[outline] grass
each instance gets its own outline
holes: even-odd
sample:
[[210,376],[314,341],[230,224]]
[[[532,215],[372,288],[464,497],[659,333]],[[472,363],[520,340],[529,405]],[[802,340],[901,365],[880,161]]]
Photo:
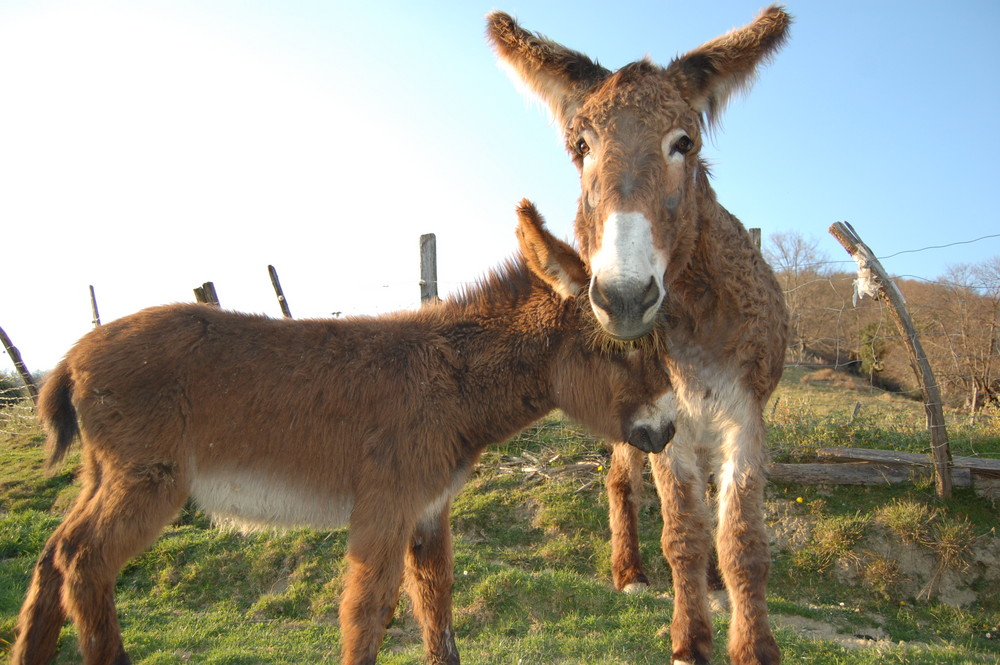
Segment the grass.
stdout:
[[[923,404],[901,395],[889,393],[866,385],[862,380],[829,370],[812,371],[792,366],[786,370],[780,386],[764,412],[770,423],[769,441],[774,461],[811,461],[818,447],[833,446],[877,448],[919,453],[930,453],[930,437],[927,430]],[[973,423],[968,414],[954,410],[946,410],[945,415],[951,452],[956,456],[975,456],[1000,459],[1000,407],[994,406],[981,412]]]
[[[511,441],[490,450],[452,509],[456,566],[455,629],[463,661],[487,664],[536,663],[607,665],[661,663],[669,657],[670,573],[659,551],[660,510],[650,482],[640,511],[642,549],[652,586],[650,593],[628,597],[611,589],[606,496],[602,488],[608,456],[600,443],[554,416]],[[848,665],[883,663],[1000,663],[1000,591],[988,568],[998,555],[995,505],[963,489],[948,501],[939,501],[928,484],[898,487],[846,488],[771,484],[768,491],[768,514],[775,541],[769,604],[785,662]],[[136,664],[336,662],[340,646],[337,620],[346,533],[305,530],[243,534],[212,527],[203,514],[189,509],[150,549],[125,566],[115,591],[127,648]],[[42,470],[41,435],[30,422],[7,428],[0,419],[0,658],[4,658],[35,558],[77,490],[72,478],[79,458],[75,451],[64,471],[48,478]],[[803,382],[793,371],[783,384],[770,415],[774,448],[788,459],[808,459],[820,445],[864,445],[918,451],[924,446],[920,405],[816,381]],[[405,594],[382,647],[379,663],[401,665],[423,662],[420,637]],[[1000,445],[991,424],[966,431],[979,454],[997,455]],[[69,624],[63,631],[57,663],[78,663],[75,630]],[[716,613],[716,663],[725,663],[726,613]],[[964,592],[971,602],[950,604],[942,600],[942,591]]]

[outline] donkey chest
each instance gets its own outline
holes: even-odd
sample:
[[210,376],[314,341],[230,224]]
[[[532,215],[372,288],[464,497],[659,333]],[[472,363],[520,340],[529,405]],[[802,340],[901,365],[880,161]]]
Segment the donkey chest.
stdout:
[[669,352],[667,365],[675,391],[677,408],[677,443],[713,450],[721,446],[726,430],[743,422],[752,416],[753,394],[736,369],[707,353],[699,347],[689,349],[673,349]]

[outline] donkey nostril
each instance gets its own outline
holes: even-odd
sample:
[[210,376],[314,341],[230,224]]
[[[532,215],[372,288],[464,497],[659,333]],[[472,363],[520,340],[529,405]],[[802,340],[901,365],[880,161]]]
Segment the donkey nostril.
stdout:
[[594,279],[592,282],[590,290],[590,298],[593,305],[605,311],[610,311],[612,306],[611,302],[604,292],[598,280]]
[[654,306],[658,303],[660,295],[660,291],[655,279],[651,277],[649,284],[643,296],[641,304],[643,312]]
[[650,430],[646,427],[643,426],[632,429],[627,438],[626,442],[644,452],[650,453],[654,451],[655,446],[650,435]]

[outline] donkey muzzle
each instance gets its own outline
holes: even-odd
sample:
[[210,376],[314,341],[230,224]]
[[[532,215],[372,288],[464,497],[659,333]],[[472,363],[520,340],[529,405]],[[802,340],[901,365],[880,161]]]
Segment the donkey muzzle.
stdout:
[[628,435],[627,442],[631,445],[647,453],[659,453],[663,451],[667,445],[672,439],[676,430],[674,423],[670,421],[664,427],[656,428],[646,425],[639,425],[633,428]]
[[596,275],[591,281],[589,292],[591,304],[598,321],[607,334],[619,340],[633,340],[643,337],[653,329],[656,319],[656,313],[662,300],[662,289],[653,276],[648,281],[599,279]]

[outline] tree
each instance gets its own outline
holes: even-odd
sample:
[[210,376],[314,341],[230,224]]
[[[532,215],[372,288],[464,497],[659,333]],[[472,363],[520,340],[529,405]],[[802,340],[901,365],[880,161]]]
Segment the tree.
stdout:
[[784,292],[790,320],[789,347],[795,351],[799,361],[803,360],[808,348],[829,335],[831,317],[836,310],[823,307],[820,303],[836,293],[830,287],[830,260],[827,254],[819,248],[819,241],[814,238],[807,239],[796,231],[771,234],[763,251],[764,256],[775,271]]
[[978,264],[959,264],[948,267],[944,284],[929,305],[933,314],[927,317],[927,327],[934,332],[932,344],[936,351],[940,382],[950,387],[949,395],[956,396],[974,413],[988,403],[1000,400],[1000,293],[1000,255]]

